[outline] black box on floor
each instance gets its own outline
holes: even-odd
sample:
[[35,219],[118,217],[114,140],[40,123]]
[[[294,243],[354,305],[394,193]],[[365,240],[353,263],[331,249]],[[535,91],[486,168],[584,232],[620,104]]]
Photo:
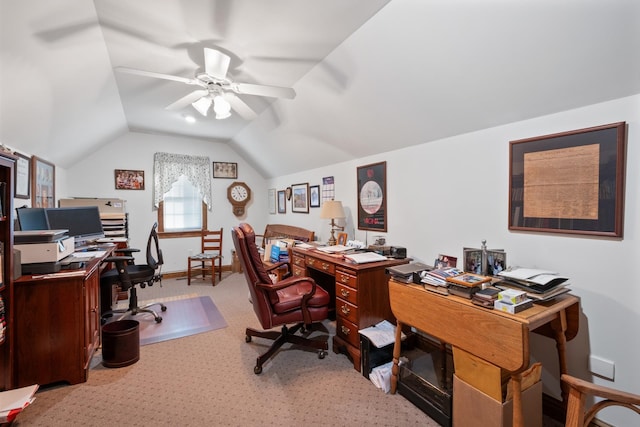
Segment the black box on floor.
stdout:
[[452,421],[453,362],[450,349],[428,339],[421,335],[415,348],[409,351],[403,352],[402,356],[408,359],[408,363],[402,364],[400,368],[398,387],[398,393],[405,397],[442,426],[451,427]]
[[[361,372],[365,378],[369,379],[369,375],[374,368],[389,362],[393,361],[393,354],[394,342],[381,348],[375,347],[366,336],[360,334],[361,364]],[[409,333],[402,342],[402,350],[412,349],[415,345],[415,334]]]

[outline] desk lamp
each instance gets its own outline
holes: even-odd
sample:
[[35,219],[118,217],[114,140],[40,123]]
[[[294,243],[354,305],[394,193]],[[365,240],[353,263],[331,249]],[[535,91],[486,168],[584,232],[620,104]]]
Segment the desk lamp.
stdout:
[[346,218],[342,204],[340,201],[329,200],[324,202],[320,214],[320,218],[325,219],[331,219],[331,236],[328,241],[328,245],[332,246],[336,244],[335,229],[344,230],[344,227],[339,226],[335,223],[335,219],[339,219]]

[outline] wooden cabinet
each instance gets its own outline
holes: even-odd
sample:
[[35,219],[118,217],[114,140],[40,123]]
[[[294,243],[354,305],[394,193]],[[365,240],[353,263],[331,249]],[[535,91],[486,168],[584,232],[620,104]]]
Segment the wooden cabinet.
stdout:
[[0,391],[14,388],[13,369],[14,335],[14,321],[15,313],[13,301],[13,220],[12,215],[13,209],[15,157],[5,153],[0,153],[0,198],[1,207],[0,218],[0,297],[3,303],[4,311],[4,333],[0,335]]
[[16,388],[36,383],[43,385],[58,382],[66,382],[74,384],[86,381],[91,360],[100,343],[100,316],[99,303],[101,260],[113,250],[114,245],[109,245],[106,255],[93,260],[82,270],[54,274],[47,277],[31,276],[23,276],[15,282],[14,303],[16,312],[21,314],[15,318],[15,376]]
[[333,339],[333,352],[346,352],[351,358],[356,370],[361,371],[361,356],[359,330],[373,325],[383,320],[394,320],[390,307],[387,281],[386,268],[396,265],[408,263],[408,259],[389,260],[364,264],[356,264],[345,261],[341,256],[329,255],[308,249],[292,248],[292,264],[293,274],[297,276],[305,275],[311,277],[330,294],[332,301],[330,308],[330,317],[336,319],[336,334]]

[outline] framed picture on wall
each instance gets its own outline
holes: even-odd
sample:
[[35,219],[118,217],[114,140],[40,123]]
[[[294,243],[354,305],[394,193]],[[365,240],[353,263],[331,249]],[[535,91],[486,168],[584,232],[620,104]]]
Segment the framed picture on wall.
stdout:
[[269,214],[275,214],[276,212],[276,189],[272,189],[274,188],[268,190],[268,204]]
[[358,216],[358,229],[387,232],[386,189],[386,162],[381,162],[362,166],[357,168],[357,184]]
[[320,207],[320,187],[319,185],[309,186],[309,205],[311,208]]
[[303,183],[301,184],[295,184],[291,186],[292,192],[292,212],[303,213],[309,213],[309,188],[308,183]]
[[277,210],[279,214],[285,214],[286,212],[286,197],[285,190],[281,190],[277,191]]
[[29,199],[30,197],[31,161],[29,157],[17,152],[13,153],[17,156],[15,171],[15,182],[14,197],[22,199]]
[[32,207],[53,208],[55,207],[55,166],[51,163],[44,160],[36,156],[32,156],[31,161],[31,195]]
[[237,163],[227,162],[213,162],[213,178],[237,179],[238,177]]
[[114,171],[115,181],[115,189],[122,190],[144,190],[144,170],[123,170],[117,169]]

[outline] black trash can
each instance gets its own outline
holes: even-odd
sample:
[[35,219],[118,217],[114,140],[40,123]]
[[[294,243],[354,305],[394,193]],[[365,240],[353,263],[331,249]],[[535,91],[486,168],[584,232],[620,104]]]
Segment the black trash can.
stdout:
[[105,324],[102,328],[102,363],[105,367],[112,368],[116,368],[128,366],[135,363],[139,360],[140,339],[139,336],[139,321],[127,319],[115,321]]

